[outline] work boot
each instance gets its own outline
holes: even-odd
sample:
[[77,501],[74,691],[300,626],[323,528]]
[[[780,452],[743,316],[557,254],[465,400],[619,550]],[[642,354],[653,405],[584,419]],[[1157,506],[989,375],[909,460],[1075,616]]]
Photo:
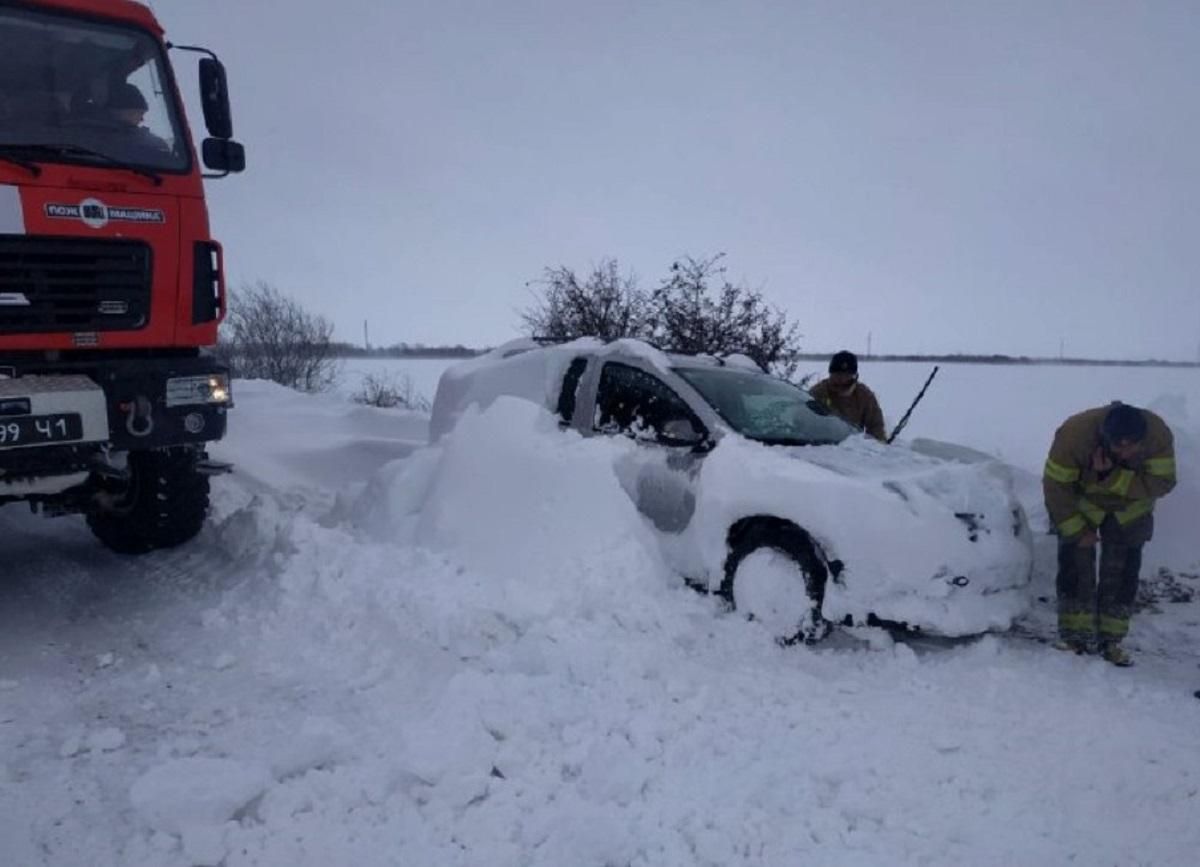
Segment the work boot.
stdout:
[[1106,642],[1101,649],[1101,654],[1105,660],[1118,667],[1128,667],[1133,665],[1134,661],[1125,649],[1117,642]]
[[1089,642],[1083,639],[1073,638],[1061,638],[1053,643],[1053,647],[1058,650],[1066,652],[1072,652],[1078,655],[1085,655],[1091,653],[1091,648]]

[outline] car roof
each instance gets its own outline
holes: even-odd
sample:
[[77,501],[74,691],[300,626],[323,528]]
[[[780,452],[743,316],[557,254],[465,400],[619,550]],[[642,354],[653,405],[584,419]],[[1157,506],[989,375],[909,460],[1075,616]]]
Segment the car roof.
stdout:
[[451,428],[467,406],[473,404],[487,405],[504,395],[536,403],[552,410],[556,406],[563,377],[572,360],[581,356],[599,360],[638,361],[666,376],[676,369],[689,369],[729,367],[764,373],[753,361],[744,355],[723,357],[664,352],[644,341],[626,338],[607,342],[594,338],[582,338],[567,342],[550,342],[529,338],[520,338],[501,345],[481,355],[455,364],[446,369],[439,382],[432,409],[431,440],[435,440]]
[[518,338],[476,358],[483,363],[491,363],[520,354],[531,352],[542,352],[552,357],[564,353],[573,357],[633,356],[665,371],[674,368],[697,368],[732,367],[761,372],[762,368],[747,355],[740,353],[721,355],[706,353],[689,353],[661,350],[648,342],[634,338],[622,338],[605,342],[597,338],[581,338],[570,341],[551,341],[534,338]]

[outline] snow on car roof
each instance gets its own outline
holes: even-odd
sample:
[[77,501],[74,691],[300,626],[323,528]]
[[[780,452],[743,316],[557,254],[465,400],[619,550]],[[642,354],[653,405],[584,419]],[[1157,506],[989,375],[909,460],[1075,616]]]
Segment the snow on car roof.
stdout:
[[741,353],[735,353],[728,355],[670,353],[668,357],[673,367],[683,367],[687,368],[702,367],[728,367],[760,373],[764,373],[763,369],[750,357]]
[[483,410],[501,396],[517,397],[553,410],[556,405],[563,376],[570,361],[582,355],[599,359],[613,356],[638,359],[665,374],[677,367],[730,367],[762,373],[761,368],[745,354],[736,354],[722,357],[708,354],[667,353],[642,340],[627,338],[609,341],[588,337],[560,343],[550,343],[532,338],[519,338],[503,344],[481,355],[451,366],[442,374],[432,408],[430,442],[434,442],[452,428],[466,407],[477,404]]
[[564,373],[571,360],[582,355],[597,357],[616,355],[636,357],[665,372],[671,368],[672,362],[666,354],[643,341],[628,339],[605,342],[595,338],[583,338],[563,343],[548,344],[531,338],[520,338],[503,344],[484,354],[451,366],[442,374],[432,408],[429,442],[434,442],[452,428],[463,411],[472,404],[485,409],[501,396],[517,397],[551,409],[555,407]]

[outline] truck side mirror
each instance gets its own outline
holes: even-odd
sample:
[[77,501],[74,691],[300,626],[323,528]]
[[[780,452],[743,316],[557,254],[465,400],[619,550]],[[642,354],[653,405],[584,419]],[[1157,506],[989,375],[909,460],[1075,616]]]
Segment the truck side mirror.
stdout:
[[239,172],[245,170],[245,151],[242,144],[229,138],[206,138],[202,144],[202,159],[207,168],[227,174]]
[[217,139],[230,139],[232,135],[232,120],[225,69],[222,63],[214,57],[199,59],[199,74],[202,105],[206,126],[210,134]]

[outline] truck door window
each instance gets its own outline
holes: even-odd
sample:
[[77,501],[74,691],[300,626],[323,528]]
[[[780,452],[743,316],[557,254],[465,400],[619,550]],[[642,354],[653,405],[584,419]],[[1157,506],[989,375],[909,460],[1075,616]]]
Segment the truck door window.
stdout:
[[637,368],[610,361],[602,368],[595,413],[595,430],[607,434],[623,434],[638,439],[671,442],[661,433],[669,421],[687,420],[698,433],[703,427],[684,401],[668,386],[656,377]]

